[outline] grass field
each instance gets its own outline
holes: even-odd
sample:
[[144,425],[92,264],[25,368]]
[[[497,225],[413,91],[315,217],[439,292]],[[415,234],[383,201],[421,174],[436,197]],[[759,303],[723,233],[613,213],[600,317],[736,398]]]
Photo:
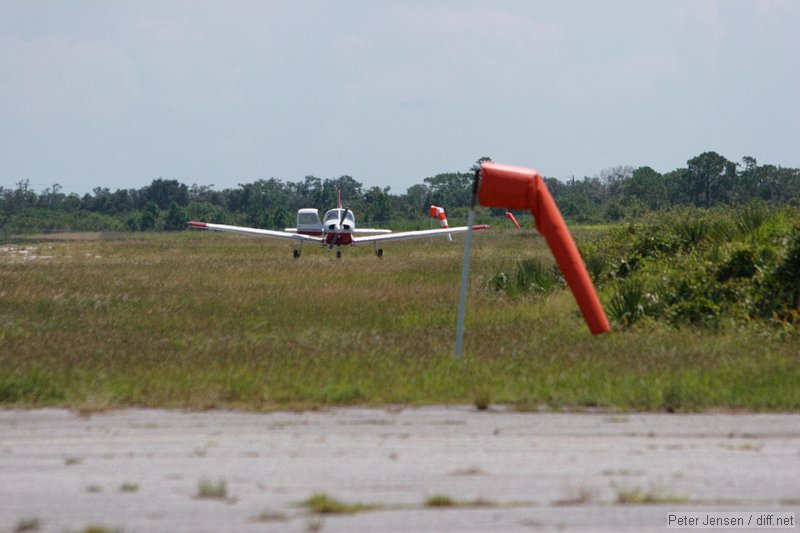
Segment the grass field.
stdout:
[[796,335],[785,337],[761,328],[724,328],[719,330],[643,325],[596,337],[591,336],[570,293],[561,289],[542,297],[513,298],[486,285],[493,275],[524,257],[552,261],[543,239],[531,233],[490,230],[475,235],[463,359],[454,359],[454,340],[463,243],[423,240],[389,244],[382,260],[375,257],[371,247],[345,249],[341,260],[324,250],[306,246],[299,261],[291,258],[291,245],[262,239],[198,232],[120,236],[88,235],[86,240],[19,241],[0,247],[0,406],[58,405],[89,411],[127,406],[243,409],[310,408],[336,404],[352,404],[505,403],[522,410],[608,408],[624,410],[688,411],[717,409],[800,410],[800,351]]

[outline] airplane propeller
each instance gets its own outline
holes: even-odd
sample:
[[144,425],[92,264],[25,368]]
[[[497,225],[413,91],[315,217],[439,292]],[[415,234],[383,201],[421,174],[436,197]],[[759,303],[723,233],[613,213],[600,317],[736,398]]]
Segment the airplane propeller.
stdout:
[[348,212],[350,211],[349,208],[344,208],[337,227],[334,231],[334,236],[330,244],[328,249],[331,250],[333,246],[338,244],[339,233],[343,228],[343,224],[346,218]]

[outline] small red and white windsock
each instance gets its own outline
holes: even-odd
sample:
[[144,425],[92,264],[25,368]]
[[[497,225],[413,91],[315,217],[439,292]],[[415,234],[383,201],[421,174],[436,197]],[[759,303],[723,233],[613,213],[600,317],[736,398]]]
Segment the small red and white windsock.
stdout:
[[522,230],[520,225],[516,219],[513,213],[509,211],[508,210],[505,214],[506,218],[510,219],[514,225],[518,230]]
[[[447,228],[449,227],[444,208],[433,205],[431,205],[430,210],[430,217],[438,219],[442,228]],[[452,242],[452,236],[448,234],[448,239]]]

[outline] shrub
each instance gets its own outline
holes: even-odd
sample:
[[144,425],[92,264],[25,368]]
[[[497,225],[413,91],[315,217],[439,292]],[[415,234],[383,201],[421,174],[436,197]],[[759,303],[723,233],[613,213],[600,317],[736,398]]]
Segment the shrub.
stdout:
[[734,248],[727,259],[718,267],[715,278],[719,281],[726,281],[733,278],[752,278],[758,270],[759,257],[757,253],[752,246],[746,245],[741,245]]
[[502,291],[513,297],[531,294],[539,295],[551,292],[560,282],[556,265],[550,266],[537,259],[524,259],[517,262],[515,271],[511,276],[504,271],[500,271],[489,279],[487,285],[497,291]]
[[644,317],[653,312],[657,307],[658,299],[653,295],[645,291],[644,283],[642,279],[637,277],[631,277],[623,280],[617,284],[617,289],[611,298],[607,307],[612,318],[624,326],[629,326]]
[[758,203],[738,209],[695,210],[665,213],[643,225],[628,225],[612,232],[607,243],[598,244],[612,257],[614,253],[619,259],[609,273],[617,282],[608,301],[609,316],[628,327],[646,316],[676,325],[689,324],[716,328],[726,321],[733,323],[757,317],[780,323],[781,328],[794,327],[800,314],[800,226],[797,212],[786,210],[775,212]]
[[746,235],[755,231],[761,227],[769,220],[773,217],[773,213],[764,202],[751,202],[741,207],[734,211],[733,218],[736,227],[739,231],[741,235]]
[[786,244],[786,249],[782,256],[777,262],[774,268],[766,270],[756,301],[756,311],[758,315],[766,317],[771,316],[780,320],[796,316],[800,308],[800,224],[796,224],[783,240]]
[[676,233],[679,239],[682,249],[686,251],[690,250],[698,245],[709,233],[710,227],[705,218],[686,218],[678,223],[676,227]]

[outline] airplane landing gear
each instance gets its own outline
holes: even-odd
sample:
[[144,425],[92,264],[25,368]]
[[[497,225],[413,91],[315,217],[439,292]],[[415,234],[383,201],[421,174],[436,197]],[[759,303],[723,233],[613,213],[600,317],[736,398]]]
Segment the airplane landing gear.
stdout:
[[383,256],[383,250],[380,248],[376,250],[376,255],[378,258],[382,258]]
[[336,252],[336,257],[337,259],[341,259],[341,252],[342,251],[338,250]]
[[296,249],[294,250],[293,251],[293,257],[296,259],[300,257],[300,250]]

